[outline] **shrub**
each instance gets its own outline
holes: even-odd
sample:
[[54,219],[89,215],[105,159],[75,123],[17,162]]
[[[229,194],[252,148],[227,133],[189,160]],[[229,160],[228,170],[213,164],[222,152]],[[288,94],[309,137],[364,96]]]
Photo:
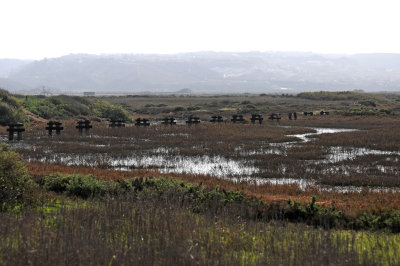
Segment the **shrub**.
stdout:
[[7,91],[0,89],[0,125],[4,126],[10,123],[15,122],[20,122],[24,123],[28,122],[28,118],[24,112],[22,106],[18,100],[14,97],[10,95]]
[[18,154],[12,151],[8,151],[8,146],[4,143],[0,143],[0,210],[4,211],[15,204],[23,202],[30,190],[31,179],[25,166],[20,160]]
[[376,103],[374,101],[370,100],[364,100],[357,102],[361,105],[369,107],[376,107]]
[[47,119],[54,118],[60,119],[61,118],[68,118],[74,116],[85,115],[89,115],[93,113],[88,106],[91,104],[84,98],[76,96],[58,95],[60,96],[52,96],[47,98],[38,96],[29,96],[27,100],[24,103],[25,108],[31,112],[39,116]]
[[126,110],[124,110],[122,106],[118,105],[113,105],[105,101],[98,99],[93,105],[93,110],[95,114],[103,118],[114,119],[122,119],[126,121],[132,121],[132,119]]
[[75,196],[85,198],[92,197],[90,196],[104,195],[107,191],[107,182],[99,180],[90,175],[85,176],[78,174],[74,174],[70,175],[57,173],[45,177],[44,184],[45,189],[59,193],[65,193],[70,196]]

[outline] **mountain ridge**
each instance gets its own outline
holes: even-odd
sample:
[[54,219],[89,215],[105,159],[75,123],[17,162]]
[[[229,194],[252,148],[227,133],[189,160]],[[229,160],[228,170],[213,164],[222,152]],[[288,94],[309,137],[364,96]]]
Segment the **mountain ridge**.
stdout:
[[73,54],[60,57],[26,62],[15,67],[11,70],[2,70],[9,75],[0,79],[0,86],[13,92],[38,93],[44,86],[55,93],[80,93],[84,91],[94,91],[98,93],[138,93],[146,91],[151,91],[155,93],[163,93],[177,91],[183,88],[188,88],[198,93],[282,92],[294,92],[324,90],[350,90],[361,89],[367,91],[400,91],[400,54],[366,54],[344,55],[317,54],[305,52],[250,52],[242,53],[220,52],[198,52],[167,55],[153,54],[111,54],[105,55]]

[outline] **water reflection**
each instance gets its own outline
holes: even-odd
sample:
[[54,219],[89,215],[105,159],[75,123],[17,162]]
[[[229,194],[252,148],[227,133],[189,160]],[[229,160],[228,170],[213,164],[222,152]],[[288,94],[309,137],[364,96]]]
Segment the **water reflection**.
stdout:
[[[286,173],[286,169],[279,172],[283,178],[260,178],[262,172],[271,169],[261,169],[252,165],[251,160],[230,159],[222,156],[210,156],[206,155],[198,156],[185,156],[179,155],[179,148],[159,147],[148,151],[144,154],[141,152],[125,158],[111,158],[107,154],[85,155],[57,154],[51,153],[47,150],[46,157],[39,160],[48,163],[61,163],[69,165],[85,165],[95,167],[103,166],[121,170],[125,170],[141,168],[154,168],[163,173],[182,173],[208,175],[221,178],[258,185],[262,185],[268,183],[280,185],[285,184],[297,184],[301,189],[305,189],[309,186],[316,186],[316,181],[307,176],[302,176],[306,178],[290,178],[290,173]],[[321,160],[308,161],[309,165],[321,165],[320,174],[333,173],[349,174],[354,171],[361,173],[366,170],[359,166],[339,165],[331,165],[333,164],[356,159],[357,157],[369,155],[392,155],[399,156],[400,152],[384,151],[364,148],[344,147],[328,147],[329,151],[325,158]],[[355,131],[355,129],[311,128],[316,132],[310,133],[289,135],[287,136],[299,138],[298,140],[289,142],[279,143],[270,143],[265,147],[261,147],[255,150],[245,151],[239,146],[234,150],[243,157],[251,155],[264,154],[281,155],[285,156],[288,148],[306,143],[312,141],[314,136],[322,134],[333,134],[343,132]],[[355,186],[343,187],[321,186],[320,187],[327,190],[335,190],[344,192],[351,191],[361,191],[364,187],[353,187]],[[397,171],[393,166],[376,165],[375,168],[382,173],[388,172],[393,173]],[[22,143],[12,143],[11,145],[17,148],[25,149],[30,148]],[[305,171],[306,175],[310,175],[316,171],[311,167]],[[390,188],[375,188],[379,190],[384,190]],[[102,147],[104,144],[95,144]]]

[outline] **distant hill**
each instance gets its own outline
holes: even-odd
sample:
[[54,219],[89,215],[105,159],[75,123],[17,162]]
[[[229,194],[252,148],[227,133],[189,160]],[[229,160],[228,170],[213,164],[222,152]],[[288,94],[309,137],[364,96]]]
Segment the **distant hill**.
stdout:
[[93,91],[97,93],[139,93],[143,92],[162,93],[172,93],[185,88],[195,93],[292,92],[328,90],[353,90],[360,89],[366,91],[400,91],[400,54],[325,55],[309,53],[283,52],[260,52],[238,53],[214,52],[200,52],[171,55],[136,55],[132,54],[100,55],[75,54],[51,59],[29,62],[2,72],[7,74],[7,80],[0,80],[0,85],[12,91],[39,93],[43,86],[55,93],[81,93],[85,91]]

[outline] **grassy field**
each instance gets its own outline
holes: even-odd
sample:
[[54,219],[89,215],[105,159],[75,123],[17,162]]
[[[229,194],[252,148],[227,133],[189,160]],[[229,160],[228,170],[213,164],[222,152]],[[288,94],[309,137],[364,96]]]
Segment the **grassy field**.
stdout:
[[[24,190],[17,188],[2,204],[0,215],[0,265],[53,264],[70,264],[123,265],[130,264],[163,265],[167,264],[210,265],[398,265],[400,261],[400,182],[399,178],[400,140],[400,97],[396,95],[357,93],[353,92],[331,93],[320,92],[295,95],[143,96],[77,98],[78,103],[87,102],[87,114],[72,115],[62,111],[64,129],[60,135],[49,136],[45,130],[46,120],[35,120],[28,123],[22,142],[8,142],[8,148],[3,148],[0,164],[0,181],[5,183],[12,170],[13,176],[23,175],[24,182],[0,184],[0,189],[25,185]],[[167,127],[156,123],[149,127],[135,127],[131,123],[122,128],[109,128],[107,119],[111,110],[122,112],[133,120],[138,117],[148,117],[153,123],[166,116],[176,116],[182,124]],[[252,113],[262,113],[265,119],[272,112],[282,112],[281,122],[265,120],[262,125],[225,123],[215,124],[206,122],[216,113],[229,120],[232,114],[242,113],[248,122]],[[75,127],[77,118],[91,118],[93,127],[89,133],[80,135]],[[199,116],[203,121],[200,125],[186,126],[183,121],[191,114]],[[47,98],[29,101],[46,106],[46,101],[57,107],[57,100]],[[322,111],[329,111],[330,115],[303,116],[302,111]],[[289,120],[286,113],[298,111],[298,120]],[[57,99],[67,106],[71,98],[63,96]],[[0,134],[6,143],[6,129],[0,126]]]

